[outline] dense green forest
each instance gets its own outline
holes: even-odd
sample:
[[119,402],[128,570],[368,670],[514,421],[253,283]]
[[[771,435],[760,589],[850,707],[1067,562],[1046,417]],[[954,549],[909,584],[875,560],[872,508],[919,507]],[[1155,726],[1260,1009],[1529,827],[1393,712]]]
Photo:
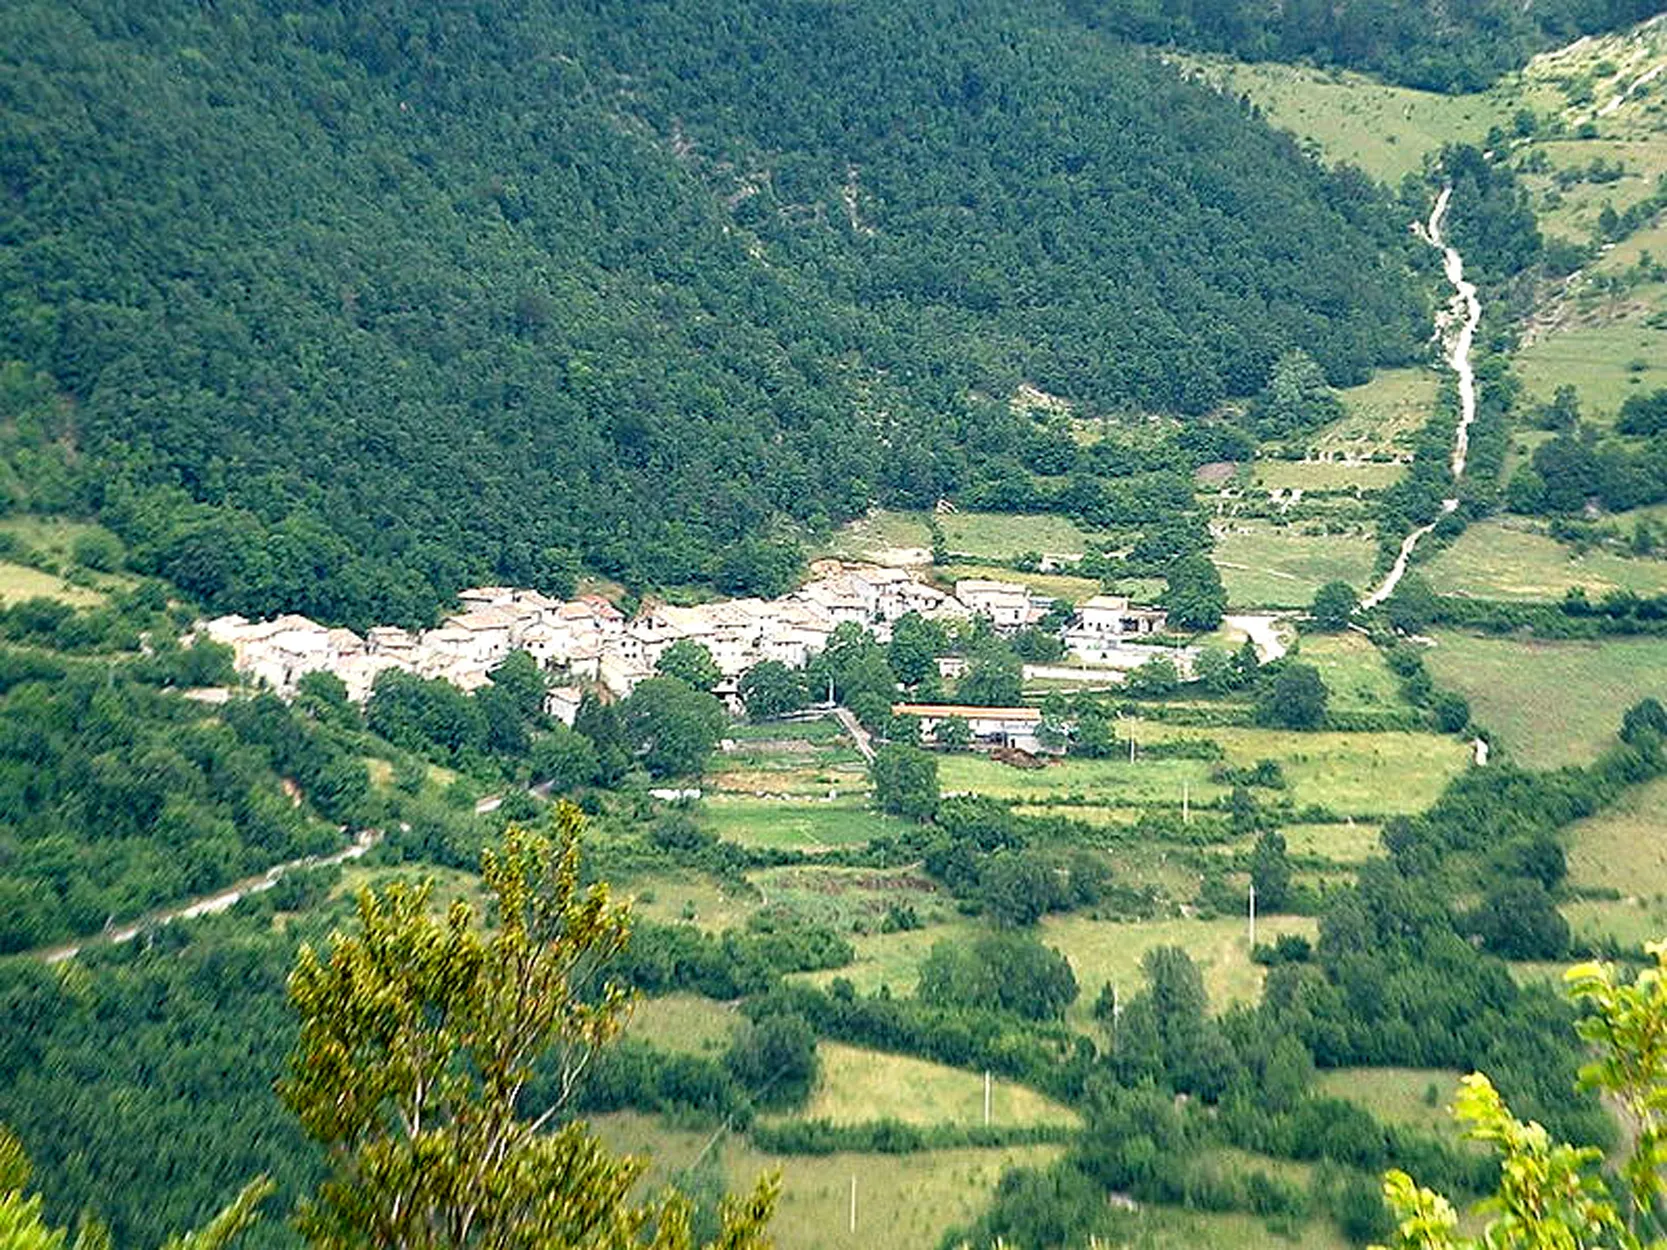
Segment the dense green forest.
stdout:
[[1301,0],[1273,5],[1261,0],[1075,0],[1075,9],[1091,24],[1144,41],[1231,54],[1248,60],[1304,60],[1376,72],[1408,86],[1453,92],[1478,91],[1549,46],[1641,21],[1659,10],[1657,0],[1482,0],[1455,5],[1438,0]]
[[488,578],[564,590],[582,565],[637,585],[712,580],[733,591],[778,589],[801,534],[847,518],[877,499],[919,506],[969,486],[976,464],[1020,452],[1034,426],[1005,402],[1022,380],[1110,412],[1128,407],[1194,413],[1261,389],[1276,359],[1302,348],[1339,384],[1413,352],[1424,316],[1403,275],[1408,241],[1364,177],[1320,169],[1244,109],[1052,6],[981,0],[961,4],[488,6],[44,3],[28,0],[0,13],[0,334],[10,503],[94,513],[125,537],[137,561],[218,610],[299,610],[348,624],[424,620],[459,585]]

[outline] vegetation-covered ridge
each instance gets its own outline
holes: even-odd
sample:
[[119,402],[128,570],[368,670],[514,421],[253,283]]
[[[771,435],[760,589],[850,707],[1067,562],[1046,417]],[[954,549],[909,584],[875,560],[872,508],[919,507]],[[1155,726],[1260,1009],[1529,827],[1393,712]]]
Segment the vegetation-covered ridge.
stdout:
[[1460,92],[1481,90],[1541,50],[1582,36],[1631,24],[1658,12],[1656,0],[1484,0],[1458,5],[1435,0],[1344,0],[1340,3],[1309,0],[1274,5],[1255,0],[1076,0],[1076,6],[1089,21],[1138,39],[1236,55],[1248,60],[1308,61],[1377,72],[1395,82],[1436,91]]
[[1409,353],[1425,321],[1400,274],[1405,239],[1364,178],[1325,172],[1242,108],[1050,7],[1010,3],[778,8],[751,3],[443,8],[388,3],[330,6],[47,4],[29,1],[1,16],[0,355],[23,363],[4,386],[13,504],[95,513],[124,536],[140,562],[219,610],[296,610],[347,623],[424,619],[450,590],[487,578],[560,590],[580,564],[638,585],[712,579],[734,591],[766,587],[793,535],[853,516],[876,498],[917,507],[976,485],[978,464],[1026,456],[1037,423],[1005,403],[1023,380],[1106,411],[1129,405],[1191,413],[1258,390],[1282,353],[1305,349],[1337,384]]

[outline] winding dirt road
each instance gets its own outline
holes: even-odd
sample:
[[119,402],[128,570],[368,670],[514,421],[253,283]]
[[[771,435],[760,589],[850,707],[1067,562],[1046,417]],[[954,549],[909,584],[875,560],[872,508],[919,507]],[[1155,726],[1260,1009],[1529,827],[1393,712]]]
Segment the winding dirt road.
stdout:
[[[1459,252],[1444,241],[1440,230],[1451,202],[1452,188],[1449,184],[1439,195],[1426,226],[1419,229],[1420,236],[1443,253],[1445,275],[1455,290],[1443,327],[1457,319],[1460,327],[1449,343],[1447,361],[1458,377],[1461,411],[1450,464],[1455,489],[1465,470],[1469,444],[1469,429],[1475,419],[1477,406],[1475,377],[1470,358],[1475,334],[1482,312],[1475,285],[1464,278],[1464,262]],[[1377,607],[1391,596],[1404,575],[1415,547],[1439,522],[1432,522],[1406,535],[1395,561],[1382,583],[1360,602],[1361,611]],[[1442,501],[1442,515],[1455,513],[1460,502],[1456,495]]]
[[85,946],[100,942],[123,943],[132,940],[141,933],[178,920],[219,913],[229,909],[245,897],[272,889],[287,872],[298,869],[335,865],[362,857],[382,839],[379,831],[367,830],[359,833],[352,845],[330,855],[305,857],[273,866],[264,873],[238,882],[227,888],[163,910],[151,913],[138,921],[74,943],[33,951],[34,955],[48,963],[57,963],[76,957]]

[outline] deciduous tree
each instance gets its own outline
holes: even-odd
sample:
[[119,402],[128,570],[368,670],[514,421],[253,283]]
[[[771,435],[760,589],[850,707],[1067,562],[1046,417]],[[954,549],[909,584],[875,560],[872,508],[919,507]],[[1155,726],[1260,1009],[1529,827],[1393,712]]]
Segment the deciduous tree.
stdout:
[[[579,878],[580,814],[565,803],[557,809],[556,840],[512,825],[501,847],[484,854],[482,874],[496,904],[489,929],[460,900],[436,916],[430,883],[360,893],[356,933],[334,935],[327,954],[303,947],[289,984],[301,1031],[279,1096],[328,1152],[330,1175],[300,1212],[299,1225],[311,1244],[326,1250],[373,1245],[401,1250],[517,1249],[558,1246],[617,1250],[645,1245],[670,1249],[690,1246],[688,1203],[675,1197],[651,1207],[630,1200],[645,1163],[612,1155],[583,1122],[562,1123],[563,1110],[592,1055],[619,1034],[627,1001],[626,991],[602,979],[606,964],[629,940],[629,919],[602,884],[584,889]],[[761,1248],[775,1191],[766,1179],[746,1202],[727,1208],[721,1245]],[[522,1105],[543,1065],[554,1071],[544,1106]]]

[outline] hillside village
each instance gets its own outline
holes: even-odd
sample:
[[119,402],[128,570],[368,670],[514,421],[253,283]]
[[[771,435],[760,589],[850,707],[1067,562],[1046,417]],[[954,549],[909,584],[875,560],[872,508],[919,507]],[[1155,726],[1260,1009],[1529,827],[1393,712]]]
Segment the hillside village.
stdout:
[[[949,594],[903,568],[827,561],[812,565],[813,579],[780,599],[742,598],[689,606],[650,603],[629,621],[607,598],[591,593],[564,602],[530,589],[494,586],[460,592],[460,610],[419,634],[394,626],[375,626],[362,635],[292,614],[257,623],[232,614],[206,622],[199,634],[232,649],[237,673],[288,697],[305,674],[322,671],[339,677],[353,703],[367,700],[380,673],[393,669],[447,681],[467,692],[489,683],[491,670],[513,651],[526,651],[546,670],[565,673],[571,682],[598,684],[623,697],[653,672],[670,645],[685,639],[706,647],[724,677],[717,693],[732,697],[742,673],[768,659],[799,669],[826,646],[835,629],[848,622],[869,629],[885,643],[895,622],[911,612],[929,620],[964,621],[983,616],[997,632],[1012,633],[1039,625],[1055,605],[1023,584],[984,579],[961,579]],[[1160,608],[1137,606],[1122,596],[1098,595],[1079,604],[1061,636],[1073,663],[1110,680],[1150,659],[1152,648],[1135,644],[1165,633],[1168,615]],[[552,690],[550,712],[570,722],[579,702],[578,684]],[[1170,651],[1185,669],[1190,651]]]

